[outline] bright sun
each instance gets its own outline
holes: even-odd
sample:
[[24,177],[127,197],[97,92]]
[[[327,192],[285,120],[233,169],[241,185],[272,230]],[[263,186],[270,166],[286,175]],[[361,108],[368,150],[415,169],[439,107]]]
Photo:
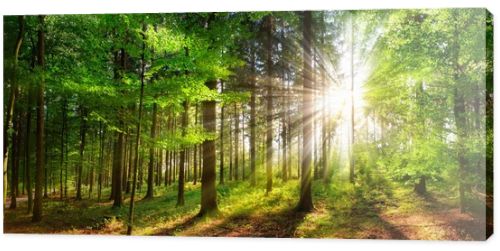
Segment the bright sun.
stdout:
[[351,95],[354,101],[354,108],[359,109],[364,107],[363,90],[360,88],[355,88],[352,96],[350,90],[335,88],[329,88],[327,92],[322,96],[317,98],[315,104],[317,109],[322,110],[322,107],[325,106],[325,110],[329,113],[327,116],[336,116],[340,113],[346,113],[350,111],[351,105]]

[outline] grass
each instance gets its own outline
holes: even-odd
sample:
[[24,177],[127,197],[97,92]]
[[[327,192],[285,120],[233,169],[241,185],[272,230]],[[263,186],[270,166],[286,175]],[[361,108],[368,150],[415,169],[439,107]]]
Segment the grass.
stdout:
[[[299,196],[299,185],[297,179],[284,183],[275,178],[272,192],[266,195],[263,183],[252,189],[248,182],[228,182],[224,185],[217,185],[218,200],[220,213],[214,217],[197,218],[200,199],[200,185],[186,184],[185,195],[185,206],[176,207],[177,190],[174,186],[156,188],[155,198],[146,200],[137,200],[133,235],[216,236],[342,238],[421,239],[436,239],[449,237],[442,228],[407,228],[406,224],[432,224],[433,214],[455,207],[454,202],[449,200],[431,200],[417,196],[410,189],[400,185],[386,184],[376,187],[360,184],[353,185],[343,181],[335,181],[329,186],[320,181],[313,182],[313,196],[315,211],[306,214],[293,211]],[[110,234],[125,234],[128,212],[128,196],[125,196],[124,206],[118,209],[113,209],[110,201],[97,203],[96,199],[59,201],[55,198],[45,200],[43,221],[35,224],[30,222],[30,215],[26,214],[26,202],[21,201],[17,210],[5,210],[4,232],[11,233]],[[454,236],[458,239],[474,238],[466,236]],[[142,199],[145,191],[141,191],[137,197]],[[423,222],[411,222],[415,216],[422,216],[414,219]]]

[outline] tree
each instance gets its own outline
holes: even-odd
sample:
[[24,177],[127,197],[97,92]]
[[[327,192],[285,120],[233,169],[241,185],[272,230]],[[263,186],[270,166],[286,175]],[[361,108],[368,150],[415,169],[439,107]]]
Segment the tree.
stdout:
[[[133,230],[134,208],[135,204],[135,196],[137,185],[137,173],[139,158],[139,150],[141,130],[142,117],[143,105],[144,92],[145,78],[145,69],[146,65],[145,58],[146,43],[145,40],[146,38],[143,32],[142,37],[143,41],[142,46],[140,76],[140,84],[141,82],[139,101],[137,125],[136,130],[135,151],[133,172],[132,177],[132,189],[130,199],[129,213],[127,229],[127,235],[131,235]],[[145,32],[147,31],[147,24],[143,23],[142,31]]]
[[[185,167],[187,163],[188,165],[187,156],[187,151],[184,147],[180,153],[179,173],[178,182],[178,187],[177,206],[184,206],[184,193],[185,173]],[[184,110],[182,116],[182,136],[185,137],[186,135],[186,129],[188,125],[188,119],[189,105],[187,101],[183,101],[183,106]]]
[[312,127],[311,123],[313,112],[313,107],[312,92],[314,85],[312,82],[312,63],[311,59],[312,51],[312,15],[310,11],[306,11],[302,13],[303,36],[302,46],[303,50],[303,93],[302,116],[303,138],[302,154],[303,154],[301,166],[300,198],[297,206],[297,210],[307,212],[312,210],[313,208],[311,185],[312,181],[311,176],[312,144],[311,146],[312,132]]
[[[212,214],[218,212],[217,199],[217,194],[215,185],[216,175],[216,156],[215,139],[205,139],[202,146],[203,152],[203,161],[201,195],[201,207],[198,215],[201,216]],[[216,102],[213,100],[206,100],[202,102],[203,114],[203,126],[206,132],[211,133],[215,133],[216,129],[215,121],[216,119]],[[209,90],[216,90],[217,81],[213,80],[210,80],[205,83]]]
[[[152,144],[149,151],[149,158],[148,171],[147,186],[147,190],[146,194],[145,199],[149,199],[153,198],[154,194],[153,193],[153,183],[154,161],[154,153],[155,151],[154,144]],[[157,105],[155,102],[153,105],[152,120],[151,131],[150,136],[153,141],[156,139],[157,117]]]
[[81,200],[82,198],[81,185],[82,187],[82,175],[84,160],[84,152],[86,140],[87,127],[86,122],[86,108],[80,106],[80,130],[79,151],[79,156],[80,156],[77,169],[77,189],[76,200]]
[[17,38],[15,43],[14,52],[14,60],[13,67],[12,71],[14,72],[9,99],[6,116],[6,126],[4,126],[4,142],[3,173],[3,177],[4,191],[3,195],[4,201],[4,205],[6,204],[7,192],[7,185],[8,181],[7,176],[8,165],[9,145],[8,134],[11,127],[14,109],[16,98],[19,92],[17,77],[18,65],[18,60],[21,47],[24,37],[25,29],[25,25],[24,16],[18,16],[18,23],[19,29]]
[[350,36],[351,46],[350,45],[351,53],[350,61],[351,65],[351,71],[350,75],[351,79],[351,126],[350,152],[349,175],[349,179],[351,183],[354,183],[355,173],[355,168],[354,164],[355,164],[354,156],[355,123],[354,117],[355,113],[354,108],[354,81],[355,77],[354,64],[354,46],[355,48],[354,39],[354,30],[355,30],[353,13],[351,16],[351,27],[350,31],[351,37]]
[[[219,175],[220,177],[219,184],[224,184],[224,109],[225,111],[224,106],[222,103],[220,110],[220,136],[220,160]],[[221,95],[224,91],[224,81],[221,81]]]
[[272,188],[272,176],[273,154],[273,148],[272,144],[273,140],[273,78],[273,63],[272,59],[273,49],[273,39],[274,19],[272,15],[267,15],[265,23],[266,35],[265,46],[266,54],[267,86],[267,98],[266,121],[266,185],[266,193],[271,192]]
[[251,90],[250,107],[250,164],[250,181],[252,186],[256,186],[256,127],[256,95],[255,62],[255,54],[252,50],[251,57],[251,62],[250,66],[251,70],[250,85]]
[[37,65],[42,75],[37,87],[36,107],[37,113],[36,136],[36,161],[35,184],[35,191],[33,213],[32,222],[40,222],[42,218],[42,211],[43,205],[42,198],[45,163],[44,158],[44,149],[45,145],[44,136],[44,129],[45,122],[44,118],[45,114],[44,105],[44,79],[43,75],[45,63],[45,33],[44,26],[45,16],[42,15],[38,16],[39,24],[38,30]]

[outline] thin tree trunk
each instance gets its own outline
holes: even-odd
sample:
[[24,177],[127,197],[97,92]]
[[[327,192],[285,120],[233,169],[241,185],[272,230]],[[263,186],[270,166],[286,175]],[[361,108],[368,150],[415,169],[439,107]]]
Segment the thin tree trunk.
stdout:
[[233,120],[230,120],[229,123],[229,173],[228,178],[230,182],[234,177],[233,170],[233,127]]
[[8,180],[7,174],[8,166],[9,146],[8,137],[8,132],[12,125],[12,120],[16,99],[19,92],[19,89],[17,81],[17,74],[18,60],[19,54],[23,40],[24,36],[25,26],[24,16],[18,16],[19,31],[18,36],[16,40],[14,51],[14,66],[13,70],[14,74],[13,76],[13,80],[11,84],[11,89],[9,97],[9,101],[7,105],[6,124],[4,127],[4,141],[3,174],[3,190],[4,206],[6,203],[7,194],[8,184],[7,186]]
[[154,142],[156,137],[157,115],[157,105],[155,102],[153,105],[152,119],[152,123],[150,136],[153,143],[150,148],[149,153],[148,175],[147,186],[147,190],[146,195],[144,199],[149,199],[153,198],[154,194],[153,182],[154,162],[154,151],[155,153]]
[[351,14],[351,133],[350,156],[350,162],[349,175],[349,179],[351,183],[354,183],[355,176],[355,172],[354,149],[354,136],[355,132],[354,111],[354,77],[355,79],[354,72],[354,18]]
[[266,121],[266,194],[272,191],[272,176],[273,154],[273,148],[272,144],[273,138],[273,80],[272,82],[273,74],[272,49],[273,41],[272,37],[274,23],[273,17],[269,14],[266,18],[266,42],[265,46],[266,54],[267,82],[268,80],[267,93],[267,98]]
[[14,132],[12,136],[13,159],[12,163],[11,182],[11,200],[10,209],[15,209],[17,206],[17,197],[19,193],[18,191],[19,179],[19,170],[20,154],[21,146],[20,148],[21,138],[21,134],[22,136],[21,129],[20,121],[21,119],[18,105],[15,110],[14,128]]
[[245,113],[244,106],[242,106],[242,129],[241,127],[242,133],[242,168],[241,166],[242,174],[242,180],[244,180],[246,179],[245,168],[245,131]]
[[[219,184],[224,184],[224,111],[225,109],[224,104],[221,104],[221,110],[220,121],[221,119],[220,128],[220,166],[219,175],[220,177]],[[223,93],[224,89],[224,83],[221,79],[221,94]]]
[[[133,230],[134,204],[137,182],[137,173],[139,153],[139,149],[141,128],[142,116],[143,102],[145,79],[145,51],[146,47],[145,42],[145,32],[142,35],[143,40],[141,58],[141,73],[140,77],[141,85],[139,103],[138,118],[138,122],[136,134],[134,166],[133,171],[133,176],[132,189],[131,193],[130,202],[128,222],[127,231],[127,235],[131,235]],[[143,31],[146,32],[147,30],[147,25],[143,23]]]
[[83,165],[84,157],[85,141],[87,128],[86,121],[86,113],[85,108],[81,106],[80,109],[80,114],[81,118],[80,123],[80,133],[79,160],[77,172],[77,189],[76,200],[81,200],[82,198],[81,188],[82,186],[82,177]]
[[129,145],[129,151],[128,156],[129,154],[127,173],[126,178],[127,176],[126,182],[125,194],[129,194],[131,190],[131,171],[132,173],[134,150],[133,145],[134,141],[133,141],[130,136]]
[[239,132],[240,128],[239,117],[239,109],[237,104],[234,105],[235,113],[235,119],[234,117],[235,123],[235,159],[234,172],[234,176],[235,180],[238,180],[239,178]]
[[[198,163],[197,157],[198,153],[197,149],[197,145],[196,144],[193,148],[193,185],[196,185],[197,183],[198,175],[197,171],[198,165],[197,167]],[[196,104],[195,107],[195,125],[198,125],[198,104]],[[222,142],[222,139],[221,140]],[[221,148],[222,150],[222,147]],[[222,156],[221,157],[222,159]]]
[[105,129],[103,126],[102,121],[99,121],[99,145],[100,149],[99,154],[99,164],[98,183],[98,192],[97,201],[100,202],[102,193],[103,174],[104,168],[104,147]]
[[250,110],[250,166],[250,182],[252,187],[256,187],[256,79],[255,74],[256,76],[255,69],[255,52],[252,51],[251,60],[251,71],[252,73],[250,78],[251,84],[250,82],[251,87]]
[[[178,180],[178,187],[177,206],[184,206],[184,196],[185,170],[187,155],[187,151],[184,145],[180,153],[179,175]],[[183,103],[184,111],[182,117],[182,137],[186,137],[186,129],[188,125],[188,118],[189,106],[188,101],[184,101]]]
[[29,214],[32,212],[33,206],[32,181],[31,176],[30,155],[31,151],[30,149],[31,141],[30,143],[31,129],[32,106],[33,95],[33,91],[30,85],[28,92],[28,104],[26,114],[26,119],[25,152],[25,167],[27,187],[27,213]]
[[64,139],[66,127],[66,119],[67,121],[66,114],[67,101],[65,98],[62,105],[62,122],[61,133],[60,140],[61,138],[60,145],[60,194],[60,199],[62,202],[63,198],[63,191],[64,187],[63,186],[63,176],[64,156]]

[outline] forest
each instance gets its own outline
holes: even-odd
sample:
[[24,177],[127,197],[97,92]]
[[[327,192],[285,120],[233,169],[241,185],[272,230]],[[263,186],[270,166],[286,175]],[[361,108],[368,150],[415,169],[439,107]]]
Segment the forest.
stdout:
[[3,51],[3,215],[5,233],[83,234],[377,239],[458,240],[486,240],[493,232],[493,16],[485,9],[411,9],[405,10],[321,11],[48,15],[4,16]]

